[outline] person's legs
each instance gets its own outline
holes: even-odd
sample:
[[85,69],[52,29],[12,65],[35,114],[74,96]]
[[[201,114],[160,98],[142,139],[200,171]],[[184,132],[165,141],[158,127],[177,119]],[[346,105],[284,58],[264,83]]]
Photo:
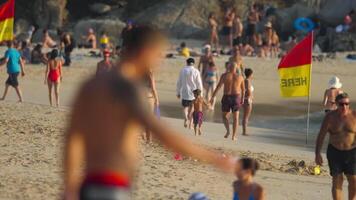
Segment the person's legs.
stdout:
[[236,140],[237,134],[237,129],[239,121],[239,112],[237,111],[235,112],[233,112],[233,131],[232,140]]
[[53,83],[49,80],[47,82],[48,85],[49,97],[50,106],[53,106],[52,101],[52,87]]
[[226,134],[225,134],[224,138],[228,138],[230,134],[229,120],[229,116],[230,112],[223,112],[222,115],[223,122],[226,130]]
[[54,89],[56,102],[56,106],[59,107],[59,92],[60,82],[59,81],[55,83],[54,84]]
[[252,109],[252,105],[250,104],[247,105],[246,103],[244,106],[243,118],[242,122],[243,130],[243,135],[248,135],[247,132],[247,128],[249,120],[249,118],[251,114]]
[[355,200],[356,198],[356,175],[346,175],[348,182],[348,192],[349,200]]
[[231,30],[228,36],[229,51],[231,51],[233,47],[233,36]]
[[19,100],[19,102],[23,102],[22,94],[21,90],[19,86],[15,86],[14,88],[18,96]]
[[193,113],[194,111],[192,103],[190,106],[189,104],[188,111],[188,115],[189,129],[192,129],[193,121]]
[[332,192],[333,200],[342,200],[342,194],[343,178],[343,174],[337,174],[339,175],[334,175],[332,178]]
[[189,118],[189,107],[183,107],[184,122],[184,127],[188,128],[186,127],[189,125],[187,125]]
[[5,84],[5,87],[3,95],[1,99],[0,100],[5,100],[6,96],[7,96],[8,90],[10,85],[9,84]]

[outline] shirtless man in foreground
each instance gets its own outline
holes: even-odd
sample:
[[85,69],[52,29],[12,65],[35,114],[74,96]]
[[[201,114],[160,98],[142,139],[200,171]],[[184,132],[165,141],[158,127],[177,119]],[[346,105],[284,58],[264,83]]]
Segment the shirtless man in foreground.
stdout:
[[332,195],[334,200],[342,200],[343,174],[345,174],[349,184],[348,188],[349,196],[349,200],[356,200],[356,111],[351,110],[349,96],[345,93],[336,96],[337,110],[328,112],[324,119],[317,140],[315,151],[315,161],[317,165],[323,165],[323,159],[321,153],[322,146],[326,135],[329,133],[329,145],[327,151],[327,156],[330,173],[332,177]]
[[165,41],[159,31],[149,27],[137,27],[129,31],[131,35],[127,41],[119,63],[108,73],[102,76],[94,77],[84,83],[74,103],[66,135],[64,155],[64,173],[65,199],[97,200],[101,199],[120,200],[132,199],[130,195],[130,186],[136,172],[139,158],[139,140],[142,127],[146,127],[151,130],[153,135],[168,148],[184,155],[189,155],[207,163],[210,163],[229,172],[233,172],[235,165],[229,158],[193,145],[190,141],[172,129],[168,128],[167,124],[161,123],[147,108],[142,100],[138,86],[144,77],[152,70],[150,66],[157,66],[163,53]]
[[245,88],[244,83],[244,79],[242,75],[236,73],[237,68],[238,64],[235,62],[230,62],[228,72],[224,73],[221,77],[219,82],[211,98],[210,103],[212,103],[218,91],[224,86],[224,94],[221,101],[222,105],[222,110],[223,114],[222,118],[227,132],[224,138],[228,138],[230,134],[229,119],[230,112],[234,113],[233,114],[233,129],[232,140],[236,140],[238,123],[239,119],[239,110],[244,100]]

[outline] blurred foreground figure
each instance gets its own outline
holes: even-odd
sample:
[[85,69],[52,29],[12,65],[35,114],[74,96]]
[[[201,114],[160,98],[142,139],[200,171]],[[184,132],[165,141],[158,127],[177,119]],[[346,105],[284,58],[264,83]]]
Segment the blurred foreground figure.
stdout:
[[235,165],[230,159],[220,155],[192,145],[189,141],[156,119],[153,114],[149,111],[138,87],[139,83],[147,76],[153,66],[158,66],[164,48],[165,40],[160,32],[150,27],[136,27],[129,32],[120,62],[108,73],[94,77],[85,83],[80,90],[75,102],[66,134],[64,162],[64,169],[65,199],[97,200],[102,199],[108,200],[131,199],[130,185],[135,174],[139,156],[139,142],[140,132],[143,127],[151,130],[153,135],[167,147],[182,154],[191,156],[230,172],[234,171]]

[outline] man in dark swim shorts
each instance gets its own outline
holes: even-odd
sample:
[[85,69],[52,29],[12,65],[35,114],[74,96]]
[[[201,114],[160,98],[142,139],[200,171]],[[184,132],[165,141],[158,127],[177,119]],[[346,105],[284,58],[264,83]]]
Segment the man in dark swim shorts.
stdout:
[[228,71],[222,75],[216,89],[214,91],[210,101],[211,103],[222,86],[224,86],[224,95],[221,102],[222,103],[223,121],[227,132],[224,137],[228,138],[230,134],[229,120],[229,116],[232,111],[233,117],[233,129],[232,140],[236,140],[238,123],[239,110],[243,102],[245,92],[244,79],[241,74],[236,73],[237,67],[242,63],[230,62],[229,64]]
[[336,96],[337,110],[328,112],[325,117],[320,131],[317,140],[315,152],[315,161],[317,165],[323,165],[323,160],[321,155],[321,151],[325,136],[329,133],[329,145],[327,151],[327,157],[330,170],[330,174],[332,177],[332,194],[334,200],[339,200],[343,199],[342,197],[343,179],[345,174],[349,184],[349,200],[353,200],[356,199],[356,111],[350,110],[350,101],[349,97],[345,92]]

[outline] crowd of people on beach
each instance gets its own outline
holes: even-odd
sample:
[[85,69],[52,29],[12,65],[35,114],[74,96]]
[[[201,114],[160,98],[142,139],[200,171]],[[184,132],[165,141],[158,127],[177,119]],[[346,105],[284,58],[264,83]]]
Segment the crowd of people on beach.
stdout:
[[[236,174],[237,180],[232,184],[233,200],[262,200],[266,199],[264,188],[253,179],[259,167],[258,161],[251,158],[236,159],[195,145],[176,131],[159,121],[156,114],[159,107],[159,100],[153,71],[160,61],[159,55],[163,55],[167,41],[166,37],[158,30],[149,26],[134,26],[130,20],[122,31],[120,45],[113,45],[106,32],[102,32],[98,41],[94,28],[89,28],[83,39],[83,43],[78,44],[69,33],[57,30],[58,41],[54,40],[47,30],[43,30],[42,44],[31,45],[33,29],[29,29],[29,39],[20,42],[12,40],[6,44],[8,48],[0,64],[7,66],[8,79],[6,80],[4,93],[1,100],[5,99],[10,87],[15,89],[21,103],[23,99],[18,80],[18,75],[25,76],[25,63],[46,64],[44,82],[48,85],[50,105],[59,106],[59,89],[63,76],[62,67],[71,65],[71,54],[75,47],[92,49],[94,54],[103,58],[98,62],[95,75],[83,84],[74,102],[65,136],[64,161],[64,199],[70,200],[75,199],[89,200],[110,199],[130,199],[132,182],[135,175],[138,159],[138,143],[140,136],[150,144],[153,138],[161,142],[169,149],[213,165],[227,172]],[[254,98],[253,73],[252,68],[244,68],[242,56],[277,57],[280,53],[279,38],[270,21],[265,22],[263,33],[258,32],[256,25],[266,14],[258,4],[254,4],[249,10],[246,27],[243,25],[241,17],[234,9],[227,9],[224,16],[220,33],[219,21],[213,12],[209,17],[210,35],[209,42],[203,46],[203,53],[196,54],[199,58],[198,64],[184,42],[180,45],[179,54],[187,57],[185,66],[181,69],[176,86],[176,94],[183,108],[184,127],[193,129],[196,136],[203,134],[202,126],[206,109],[214,110],[216,106],[216,96],[222,88],[223,94],[221,101],[222,120],[226,130],[225,138],[231,137],[232,141],[237,141],[239,122],[239,112],[243,110],[242,125],[242,135],[249,135],[248,124],[252,111]],[[350,109],[350,97],[341,89],[342,85],[338,77],[333,77],[330,81],[330,87],[326,90],[323,102],[326,114],[319,133],[315,150],[315,163],[321,166],[323,162],[321,151],[325,136],[329,134],[327,157],[332,179],[332,194],[334,200],[342,200],[343,175],[345,174],[349,183],[349,199],[354,200],[356,196],[356,112]],[[215,61],[216,55],[228,55],[225,65],[225,71],[220,73]],[[292,49],[298,42],[293,36],[288,48]],[[223,36],[224,44],[220,46],[219,34]],[[119,57],[118,64],[112,61],[113,56]],[[232,115],[232,131],[230,127],[230,115]],[[53,103],[53,92],[56,99]],[[42,52],[51,49],[46,53]]]

